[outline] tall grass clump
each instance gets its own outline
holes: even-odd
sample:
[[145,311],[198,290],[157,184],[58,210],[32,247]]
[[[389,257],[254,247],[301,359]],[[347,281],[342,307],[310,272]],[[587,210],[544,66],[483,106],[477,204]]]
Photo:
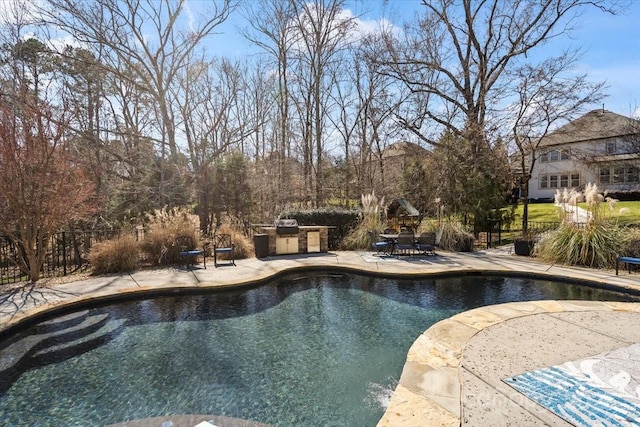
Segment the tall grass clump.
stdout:
[[584,209],[586,213],[586,222],[577,222],[577,214],[565,214],[560,227],[541,241],[538,250],[538,256],[547,261],[561,264],[585,266],[595,268],[606,268],[614,266],[616,258],[626,245],[628,237],[624,229],[618,225],[617,219],[609,208],[610,202],[605,203],[605,196],[599,192],[596,184],[587,184],[583,193],[573,192],[563,194],[558,191],[556,195],[556,201],[561,200],[577,208],[579,201],[584,200]]
[[180,263],[179,254],[180,248],[177,247],[176,240],[178,236],[188,236],[192,237],[196,247],[201,247],[199,239],[198,226],[198,217],[192,214],[187,210],[183,208],[166,209],[158,210],[147,216],[147,230],[142,245],[142,249],[147,255],[150,262],[155,265],[166,265]]
[[439,244],[439,247],[445,250],[469,252],[473,250],[473,242],[474,238],[473,234],[465,230],[463,226],[459,223],[451,221],[442,222],[442,233]]
[[89,255],[89,259],[93,274],[97,275],[101,274],[127,272],[135,270],[138,265],[139,259],[140,247],[134,236],[130,235],[126,235],[119,238],[96,243],[92,247]]
[[361,196],[362,210],[362,219],[358,225],[346,235],[343,241],[343,245],[346,250],[366,249],[370,248],[370,232],[380,233],[383,229],[383,218],[381,212],[384,212],[384,196],[380,199],[373,193]]

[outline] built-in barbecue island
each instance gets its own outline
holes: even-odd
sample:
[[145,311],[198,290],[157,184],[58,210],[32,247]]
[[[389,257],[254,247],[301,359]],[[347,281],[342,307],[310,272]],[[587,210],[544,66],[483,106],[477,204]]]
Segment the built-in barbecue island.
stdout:
[[295,219],[280,219],[275,221],[273,227],[262,227],[260,232],[269,236],[268,255],[300,254],[328,252],[328,226],[309,226],[299,225]]

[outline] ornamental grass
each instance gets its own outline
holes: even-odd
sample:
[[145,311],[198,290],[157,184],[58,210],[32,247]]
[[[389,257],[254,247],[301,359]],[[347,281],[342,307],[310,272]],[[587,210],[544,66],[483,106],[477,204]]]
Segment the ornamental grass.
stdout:
[[357,250],[368,249],[371,247],[370,232],[380,233],[383,229],[382,215],[380,213],[384,211],[384,196],[380,199],[373,193],[361,196],[362,208],[362,213],[363,217],[361,222],[352,230],[345,237],[342,244],[343,248],[347,250]]
[[584,193],[574,191],[561,193],[556,192],[556,203],[562,204],[567,203],[575,207],[583,200],[586,213],[586,222],[582,223],[575,222],[574,214],[565,215],[559,228],[542,240],[538,246],[538,256],[548,262],[597,268],[610,268],[614,266],[617,256],[623,252],[629,240],[630,235],[626,229],[619,226],[617,218],[612,212],[612,206],[616,206],[613,199],[608,199],[599,192],[596,184],[587,184]]
[[108,240],[94,244],[91,249],[89,259],[93,274],[97,275],[102,274],[126,272],[130,272],[136,269],[139,261],[140,247],[134,236],[130,235],[126,235],[119,238]]

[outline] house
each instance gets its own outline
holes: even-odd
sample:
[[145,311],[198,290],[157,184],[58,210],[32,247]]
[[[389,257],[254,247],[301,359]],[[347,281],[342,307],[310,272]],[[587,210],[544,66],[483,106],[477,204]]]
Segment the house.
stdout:
[[621,193],[640,190],[640,121],[602,109],[598,109],[590,112],[546,135],[541,141],[535,154],[537,159],[529,183],[529,198],[534,199],[553,199],[557,189],[571,188],[582,189],[588,183],[595,183],[601,191],[607,190],[614,193]]

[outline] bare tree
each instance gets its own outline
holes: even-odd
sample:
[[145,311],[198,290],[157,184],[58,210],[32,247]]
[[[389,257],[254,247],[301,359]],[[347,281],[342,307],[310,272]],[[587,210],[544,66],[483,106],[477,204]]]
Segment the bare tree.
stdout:
[[586,74],[576,75],[571,74],[579,56],[577,52],[565,52],[560,56],[548,58],[538,65],[534,66],[526,64],[516,69],[511,75],[518,84],[516,88],[517,100],[508,110],[512,119],[511,138],[517,150],[520,173],[519,187],[523,203],[522,230],[526,233],[528,225],[528,188],[536,162],[540,156],[540,149],[549,133],[560,123],[570,121],[582,113],[588,106],[600,101],[603,97],[604,83],[591,83]]
[[[387,36],[387,54],[379,59],[383,73],[399,80],[412,92],[412,109],[398,116],[399,124],[429,145],[438,147],[441,135],[451,135],[445,141],[468,145],[453,152],[465,155],[461,159],[469,176],[486,177],[492,184],[486,186],[499,193],[495,195],[464,193],[469,197],[461,207],[483,206],[493,210],[500,206],[485,206],[484,200],[506,200],[503,178],[496,174],[495,164],[500,162],[503,151],[500,130],[504,123],[511,123],[503,108],[513,94],[517,92],[517,80],[513,78],[513,71],[531,62],[530,55],[555,38],[568,34],[585,8],[594,7],[613,13],[617,11],[618,2],[605,0],[477,1],[423,0],[424,13],[418,21],[405,27],[402,39]],[[473,217],[486,217],[491,213],[473,209]],[[450,188],[454,193],[459,188]]]
[[[219,178],[215,174],[215,162],[225,153],[230,150],[241,152],[245,139],[256,131],[255,118],[245,115],[247,108],[244,104],[251,101],[243,95],[247,93],[246,70],[241,64],[231,62],[225,59],[206,62],[201,58],[191,58],[178,78],[182,94],[179,100],[179,114],[182,120],[189,161],[191,165],[198,204],[198,212],[202,231],[208,231],[211,226],[215,195],[213,181]],[[216,219],[220,220],[220,212],[216,212]]]
[[276,127],[274,131],[276,163],[275,178],[276,187],[272,193],[277,206],[284,207],[288,200],[291,171],[288,168],[291,149],[292,130],[291,125],[291,98],[290,94],[291,52],[299,37],[299,32],[295,31],[295,9],[293,0],[269,0],[258,2],[253,2],[242,11],[252,30],[242,33],[245,37],[266,52],[270,59],[266,63],[271,63],[275,66],[277,78],[277,86],[275,92],[275,97],[277,108]]
[[359,181],[364,188],[364,193],[373,191],[390,199],[394,197],[393,190],[386,185],[385,163],[383,157],[386,148],[401,136],[401,129],[397,124],[396,118],[400,113],[403,104],[407,99],[407,90],[390,76],[380,72],[380,65],[378,60],[384,53],[384,42],[390,30],[386,28],[381,28],[379,33],[366,36],[361,42],[358,55],[360,59],[353,71],[354,84],[357,90],[359,102],[362,106],[362,117],[358,124],[359,151],[356,157]]
[[[514,88],[509,71],[525,63],[529,53],[541,48],[552,39],[569,32],[584,8],[592,6],[612,13],[617,10],[617,2],[604,0],[572,0],[510,1],[494,0],[479,2],[468,0],[457,2],[446,0],[423,0],[425,11],[420,20],[405,29],[405,38],[401,40],[387,37],[387,54],[381,61],[383,72],[398,79],[412,91],[416,98],[413,115],[400,117],[401,124],[429,144],[437,145],[437,138],[445,130],[461,136],[465,128],[473,127],[487,133],[490,120],[497,118],[502,99],[509,96]],[[483,132],[479,137],[486,138]]]
[[71,221],[84,218],[92,211],[91,197],[93,193],[93,187],[84,174],[66,143],[67,119],[63,112],[57,112],[40,99],[37,103],[32,95],[24,93],[21,104],[17,105],[15,100],[3,99],[0,103],[0,231],[17,249],[17,264],[32,282],[36,282],[47,254],[48,241],[51,234]]
[[207,2],[208,7],[194,19],[187,17],[187,0],[99,0],[88,2],[81,0],[48,0],[39,11],[45,22],[70,34],[92,51],[100,51],[100,58],[106,69],[116,80],[141,85],[153,98],[153,106],[160,126],[152,137],[158,140],[160,147],[160,195],[164,197],[164,161],[170,156],[174,158],[178,155],[177,131],[179,121],[173,107],[177,89],[176,84],[178,75],[190,55],[200,47],[205,39],[213,34],[217,26],[225,20],[234,6],[231,0]]
[[302,138],[302,149],[304,157],[304,169],[310,195],[313,195],[312,201],[317,206],[323,202],[325,138],[327,138],[326,117],[329,113],[329,95],[335,88],[335,75],[329,71],[339,62],[339,54],[346,46],[347,35],[352,28],[353,19],[341,15],[343,0],[333,0],[329,2],[317,1],[311,2],[293,1],[296,20],[296,30],[299,34],[299,40],[294,48],[298,93],[296,104],[299,113]]

